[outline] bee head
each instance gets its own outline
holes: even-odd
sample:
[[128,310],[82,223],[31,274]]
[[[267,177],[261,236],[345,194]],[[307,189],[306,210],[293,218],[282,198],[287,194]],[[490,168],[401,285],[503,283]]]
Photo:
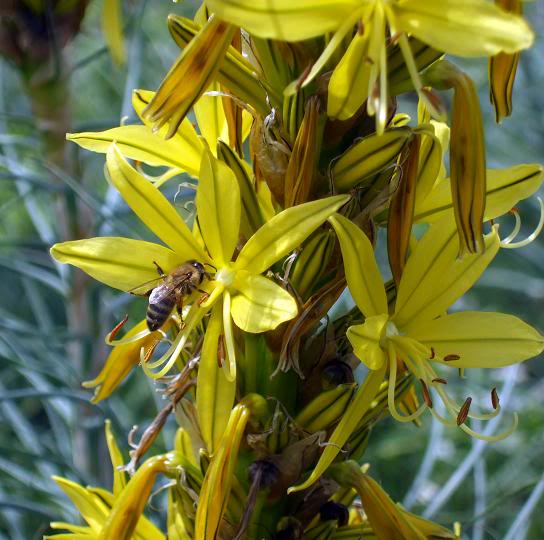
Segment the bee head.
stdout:
[[200,277],[200,281],[198,282],[202,283],[204,277],[211,279],[211,275],[205,270],[204,264],[203,264],[198,261],[194,260],[187,261],[191,266],[195,268],[198,273]]

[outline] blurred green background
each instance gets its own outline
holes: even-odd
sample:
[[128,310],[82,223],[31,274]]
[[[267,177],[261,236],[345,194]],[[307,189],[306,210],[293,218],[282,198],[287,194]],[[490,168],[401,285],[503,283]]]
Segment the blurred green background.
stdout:
[[[0,539],[37,539],[48,531],[48,521],[77,520],[74,510],[50,478],[55,473],[85,484],[110,486],[111,471],[103,434],[104,418],[111,418],[120,444],[127,451],[126,437],[132,425],[146,426],[162,405],[152,383],[137,371],[109,400],[95,407],[89,403],[90,394],[79,384],[96,376],[108,352],[102,338],[127,311],[135,321],[142,316],[144,302],[106,288],[68,268],[54,265],[47,250],[56,241],[102,235],[142,237],[147,233],[103,179],[104,157],[63,142],[62,133],[104,129],[135,120],[130,101],[133,88],[155,89],[179,52],[168,33],[166,19],[169,12],[192,16],[196,2],[129,0],[122,3],[128,64],[116,67],[105,46],[100,23],[102,0],[90,0],[78,32],[78,16],[57,24],[50,12],[39,16],[27,9],[19,21],[26,33],[16,29],[18,42],[6,29],[6,12],[19,2],[6,2],[0,12],[0,132]],[[371,463],[371,472],[391,495],[409,508],[450,526],[456,520],[461,521],[465,539],[540,539],[544,537],[544,512],[528,512],[538,506],[538,496],[544,487],[544,368],[540,357],[518,367],[486,372],[474,369],[456,389],[459,400],[470,394],[481,407],[489,407],[489,390],[496,385],[506,411],[501,420],[480,428],[497,433],[507,428],[514,410],[521,416],[518,430],[504,442],[488,444],[470,440],[459,430],[445,430],[425,415],[422,428],[385,421],[375,429],[365,459]],[[522,55],[514,97],[514,116],[496,126],[487,95],[487,66],[485,60],[458,62],[478,81],[485,118],[489,167],[544,161],[544,43],[540,36],[533,50]],[[517,314],[544,332],[544,278],[544,236],[525,249],[502,252],[474,290],[462,300],[462,309],[498,310]],[[520,205],[525,233],[532,230],[538,221],[538,202],[531,200]],[[534,29],[544,28],[544,3],[526,3],[526,14]],[[155,450],[168,449],[175,426],[168,424]],[[398,108],[413,111],[416,102],[405,99]],[[174,179],[165,191],[172,199],[179,182]],[[503,236],[509,233],[513,218],[503,218]],[[149,514],[161,518],[160,500]],[[65,3],[72,10],[77,1],[53,2],[49,5]],[[64,40],[73,34],[75,38],[61,50]],[[15,40],[25,47],[13,48]]]

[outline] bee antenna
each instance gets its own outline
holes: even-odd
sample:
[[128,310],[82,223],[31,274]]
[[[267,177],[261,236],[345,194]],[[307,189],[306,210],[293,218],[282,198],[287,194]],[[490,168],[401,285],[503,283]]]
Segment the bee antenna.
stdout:
[[211,264],[209,263],[204,263],[205,267],[206,265],[208,266],[212,268],[213,268],[213,270],[217,272],[217,268]]

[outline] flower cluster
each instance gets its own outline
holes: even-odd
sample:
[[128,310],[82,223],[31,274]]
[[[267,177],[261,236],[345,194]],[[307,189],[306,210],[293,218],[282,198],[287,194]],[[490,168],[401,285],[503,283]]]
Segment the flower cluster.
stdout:
[[[471,79],[443,55],[490,57],[491,95],[499,120],[511,112],[511,93],[518,52],[530,46],[534,35],[519,14],[484,0],[300,0],[208,0],[192,20],[170,16],[170,32],[183,51],[156,92],[135,90],[132,104],[143,123],[67,136],[85,149],[106,153],[106,178],[160,243],[111,236],[55,244],[50,252],[57,261],[73,265],[110,287],[149,298],[147,316],[119,338],[124,319],[105,339],[113,348],[100,374],[84,386],[96,388],[94,402],[107,398],[138,364],[147,376],[162,382],[166,404],[125,463],[107,427],[115,479],[112,493],[56,479],[87,520],[87,528],[57,523],[53,527],[71,531],[57,538],[127,539],[300,538],[361,537],[392,538],[456,538],[460,535],[399,508],[360,465],[373,425],[389,415],[403,423],[416,421],[427,409],[444,424],[476,437],[484,437],[470,427],[470,419],[485,420],[500,414],[499,397],[493,388],[490,413],[473,412],[469,396],[461,405],[446,392],[447,379],[468,368],[498,368],[530,359],[544,350],[544,336],[520,319],[502,313],[447,312],[474,284],[501,249],[527,245],[544,227],[544,204],[539,225],[531,237],[518,242],[519,214],[513,233],[503,238],[494,220],[537,191],[544,178],[540,164],[523,164],[500,170],[486,169],[484,135],[478,99]],[[184,172],[195,180],[195,210],[191,228],[160,189]],[[168,523],[163,533],[142,515],[157,475],[168,476]],[[141,461],[173,411],[180,426],[172,452]],[[375,256],[379,227],[386,228],[391,280],[384,279]],[[397,110],[395,96],[414,90],[420,98],[417,120]],[[346,289],[357,306],[333,322],[328,316],[331,307]],[[450,128],[440,92],[453,90]],[[360,362],[367,367],[366,378],[358,385],[354,373]],[[517,416],[510,427],[495,439],[509,435],[516,427]],[[163,167],[160,176],[150,176],[149,167]],[[444,163],[449,150],[450,177]]]

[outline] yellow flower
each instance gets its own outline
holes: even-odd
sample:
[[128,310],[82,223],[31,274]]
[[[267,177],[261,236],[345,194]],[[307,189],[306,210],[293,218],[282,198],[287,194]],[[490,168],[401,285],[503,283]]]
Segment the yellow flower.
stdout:
[[[385,291],[370,241],[362,231],[346,218],[336,214],[330,221],[338,235],[343,255],[348,286],[357,305],[366,318],[364,323],[348,328],[347,335],[356,356],[372,370],[378,370],[386,364],[390,372],[388,402],[390,413],[398,420],[405,422],[418,417],[425,408],[425,403],[413,415],[403,416],[396,409],[394,395],[398,360],[402,361],[427,389],[436,391],[443,401],[452,419],[448,424],[454,424],[461,409],[447,397],[432,364],[437,363],[457,368],[485,368],[500,367],[523,361],[539,354],[544,348],[544,337],[534,329],[515,317],[498,313],[464,312],[444,315],[447,309],[472,286],[495,256],[500,246],[497,225],[485,238],[485,253],[468,255],[459,260],[457,256],[458,245],[453,221],[448,217],[433,224],[418,243],[408,259],[398,287],[394,311],[390,315]],[[476,434],[462,422],[460,428],[471,435]],[[439,415],[429,406],[434,415]]]
[[[103,528],[110,519],[113,507],[117,504],[127,484],[126,473],[118,469],[123,466],[123,459],[111,431],[109,420],[106,424],[106,437],[113,469],[114,484],[112,492],[101,488],[83,487],[74,482],[64,478],[54,477],[56,482],[76,507],[87,524],[83,526],[59,522],[51,522],[51,528],[58,530],[66,530],[70,532],[44,537],[53,540],[78,540],[82,538],[93,540],[98,539]],[[129,537],[137,540],[166,540],[165,536],[153,523],[140,513],[135,518],[132,529],[134,536]],[[146,502],[148,497],[142,493],[139,497],[143,506]]]
[[[54,245],[50,252],[58,261],[76,266],[105,284],[126,291],[142,288],[142,284],[158,279],[154,262],[167,273],[191,258],[217,269],[213,279],[202,284],[209,296],[205,302],[194,302],[187,315],[184,327],[178,334],[166,353],[156,360],[144,363],[144,369],[151,377],[160,378],[172,368],[191,333],[216,302],[221,301],[227,357],[227,372],[230,380],[235,377],[235,351],[232,322],[246,332],[258,333],[270,330],[297,315],[297,303],[281,286],[260,274],[295,248],[317,227],[350,198],[343,195],[311,202],[280,212],[256,231],[233,260],[235,249],[238,243],[241,211],[240,191],[236,177],[229,167],[213,157],[208,148],[204,149],[196,198],[198,231],[193,234],[174,208],[159,191],[125,161],[118,148],[114,144],[107,153],[107,168],[110,180],[141,220],[168,246],[124,238],[93,238]],[[151,332],[147,329],[125,340],[115,340],[114,345],[140,340]]]
[[[458,368],[490,368],[506,366],[535,356],[544,350],[544,336],[516,317],[499,313],[464,312],[444,315],[447,309],[473,285],[497,253],[500,243],[496,226],[484,237],[486,248],[482,254],[470,254],[458,259],[458,243],[454,220],[449,215],[432,224],[410,254],[399,283],[394,311],[390,313],[385,289],[370,241],[362,231],[347,218],[337,214],[329,219],[339,238],[349,290],[365,319],[364,323],[350,327],[346,333],[355,354],[371,371],[359,388],[340,422],[333,432],[316,466],[306,481],[289,489],[296,492],[307,488],[321,476],[332,462],[372,403],[388,370],[388,406],[390,414],[402,423],[416,420],[427,407],[436,418],[450,426],[458,426],[468,434],[485,439],[465,424],[466,418],[487,419],[497,415],[500,410],[499,405],[492,413],[479,415],[469,413],[466,402],[462,405],[455,403],[445,392],[442,379],[435,370],[433,364]],[[399,360],[421,381],[425,402],[413,414],[403,415],[396,409],[395,388]],[[432,406],[432,392],[436,392],[444,404],[449,418],[442,417]],[[511,428],[503,434],[488,439],[504,438],[516,428],[517,417]]]
[[342,59],[334,71],[329,84],[328,113],[333,118],[346,119],[351,117],[367,99],[368,113],[377,115],[377,131],[382,132],[386,122],[387,104],[387,81],[386,26],[394,41],[398,41],[414,86],[425,100],[417,68],[407,36],[411,35],[437,50],[459,56],[491,56],[501,52],[512,53],[530,46],[534,35],[522,18],[504,11],[485,0],[369,0],[300,0],[296,3],[289,0],[209,0],[208,5],[212,12],[231,23],[241,26],[256,36],[287,41],[298,41],[334,32],[321,56],[304,78],[289,86],[286,93],[294,93],[302,85],[308,84],[321,70],[357,22],[359,28]]

